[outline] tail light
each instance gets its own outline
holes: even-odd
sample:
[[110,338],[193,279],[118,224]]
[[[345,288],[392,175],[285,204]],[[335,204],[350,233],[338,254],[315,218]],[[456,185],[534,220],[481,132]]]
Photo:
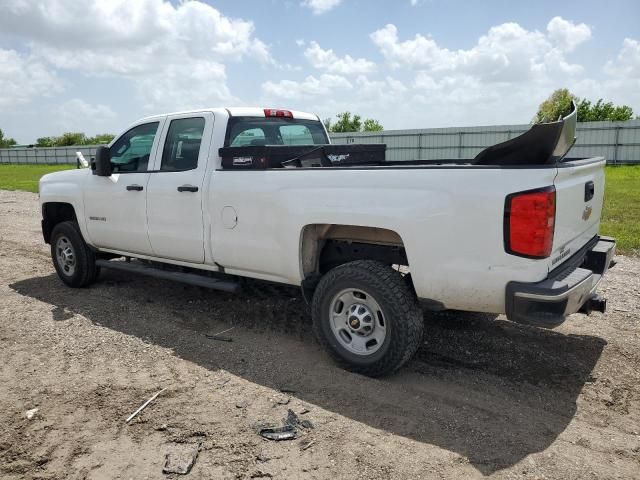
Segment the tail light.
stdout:
[[293,116],[292,112],[287,110],[271,109],[264,109],[265,118],[266,117],[276,117],[293,118]]
[[506,252],[515,255],[530,258],[547,258],[551,254],[553,241],[555,221],[555,208],[556,192],[554,186],[521,192],[508,195],[505,202],[504,225],[504,243]]

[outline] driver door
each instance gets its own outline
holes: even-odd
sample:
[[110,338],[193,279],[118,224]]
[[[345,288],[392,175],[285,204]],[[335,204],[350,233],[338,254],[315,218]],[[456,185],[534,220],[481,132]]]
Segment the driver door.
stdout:
[[92,244],[100,248],[147,255],[154,255],[147,232],[147,189],[150,174],[158,147],[160,134],[165,118],[153,120],[132,127],[115,141],[110,148],[113,174],[108,177],[89,175],[84,193],[85,210],[87,230]]

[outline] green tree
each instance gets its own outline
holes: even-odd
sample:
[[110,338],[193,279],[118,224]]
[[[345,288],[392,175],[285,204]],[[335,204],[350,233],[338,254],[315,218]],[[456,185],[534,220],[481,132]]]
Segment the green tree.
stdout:
[[376,120],[372,119],[365,119],[363,123],[363,130],[366,131],[383,131],[384,129],[382,125]]
[[61,136],[56,138],[55,142],[56,146],[71,146],[82,145],[86,144],[86,137],[84,133],[78,132],[66,132]]
[[54,137],[42,137],[37,139],[36,146],[41,147],[71,146],[90,145],[105,144],[110,142],[115,136],[112,134],[99,134],[93,137],[87,137],[83,132],[66,132],[62,136]]
[[632,108],[626,105],[617,106],[610,102],[605,102],[600,98],[595,104],[586,99],[581,99],[577,105],[578,109],[578,121],[582,122],[597,121],[625,121],[633,118],[633,112]]
[[571,101],[578,101],[578,98],[567,89],[564,88],[555,90],[550,97],[540,104],[538,111],[532,123],[551,122],[555,121],[569,113],[571,109]]
[[355,114],[352,116],[351,112],[347,111],[336,115],[337,121],[333,122],[329,119],[325,119],[324,122],[325,126],[329,132],[336,133],[370,131],[382,131],[383,127],[377,120],[371,119],[366,119],[363,121],[360,115]]
[[4,133],[0,128],[0,148],[9,148],[17,144],[17,142],[12,138],[5,138]]
[[55,146],[55,141],[56,141],[55,137],[41,137],[36,140],[36,146],[39,147],[51,147]]
[[86,144],[89,145],[106,144],[112,141],[115,136],[116,135],[106,133],[104,134],[99,134],[93,137],[90,137],[86,138]]
[[603,121],[625,121],[633,118],[633,112],[632,108],[626,105],[617,106],[610,102],[606,102],[601,99],[594,103],[584,98],[580,99],[565,88],[555,90],[548,99],[541,103],[537,113],[533,120],[534,123],[555,121],[559,118],[568,114],[570,110],[572,101],[575,101],[577,106],[577,122]]

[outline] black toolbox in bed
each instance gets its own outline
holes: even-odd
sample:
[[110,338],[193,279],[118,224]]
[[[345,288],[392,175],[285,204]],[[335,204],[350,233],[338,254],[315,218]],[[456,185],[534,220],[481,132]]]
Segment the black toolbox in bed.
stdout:
[[219,149],[223,169],[248,170],[279,168],[339,167],[363,165],[383,165],[385,161],[386,144],[352,144],[350,145],[270,145],[256,146],[224,147]]

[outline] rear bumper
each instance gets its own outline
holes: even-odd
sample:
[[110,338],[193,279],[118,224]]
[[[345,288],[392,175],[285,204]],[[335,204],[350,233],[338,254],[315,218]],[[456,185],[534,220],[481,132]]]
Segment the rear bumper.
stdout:
[[545,327],[554,327],[563,322],[568,315],[580,311],[588,313],[592,310],[604,311],[606,301],[598,297],[595,291],[603,276],[610,266],[614,257],[616,244],[614,239],[609,237],[595,237],[587,246],[573,256],[557,269],[551,272],[544,281],[533,283],[511,282],[506,287],[506,315],[511,320],[521,323]]

